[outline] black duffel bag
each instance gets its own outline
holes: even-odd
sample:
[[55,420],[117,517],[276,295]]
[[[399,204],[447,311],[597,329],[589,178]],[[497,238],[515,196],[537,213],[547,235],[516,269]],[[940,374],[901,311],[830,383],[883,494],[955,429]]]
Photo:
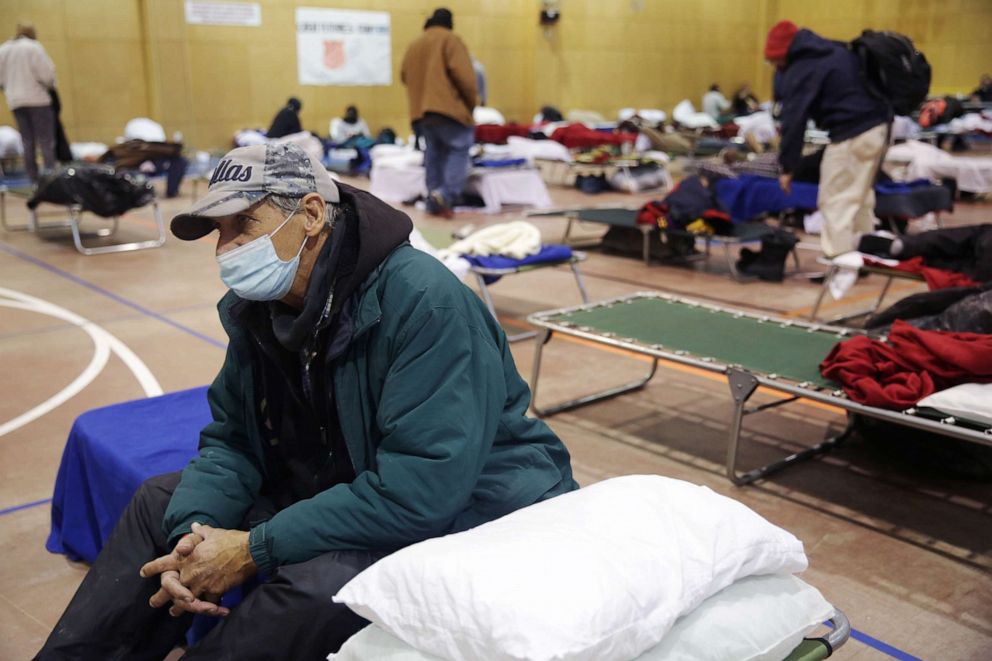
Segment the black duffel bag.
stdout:
[[42,176],[35,192],[27,202],[28,208],[34,210],[41,202],[63,205],[78,205],[84,210],[106,218],[122,215],[129,210],[146,205],[154,199],[155,194],[152,185],[142,177],[131,173],[117,172],[113,166],[75,163]]

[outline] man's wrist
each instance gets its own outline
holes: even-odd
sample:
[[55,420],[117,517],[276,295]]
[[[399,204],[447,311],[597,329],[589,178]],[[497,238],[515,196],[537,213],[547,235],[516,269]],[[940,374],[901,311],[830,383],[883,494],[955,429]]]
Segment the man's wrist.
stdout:
[[243,533],[240,545],[242,560],[242,569],[245,574],[250,576],[257,573],[258,569],[250,550],[250,544],[249,539],[250,535],[247,531]]

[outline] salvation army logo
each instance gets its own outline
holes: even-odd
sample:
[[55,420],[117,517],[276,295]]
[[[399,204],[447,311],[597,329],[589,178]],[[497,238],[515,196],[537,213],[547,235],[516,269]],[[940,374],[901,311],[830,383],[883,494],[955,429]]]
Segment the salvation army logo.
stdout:
[[339,69],[344,67],[346,63],[346,55],[344,42],[337,40],[325,40],[323,43],[323,61],[325,69],[334,70]]

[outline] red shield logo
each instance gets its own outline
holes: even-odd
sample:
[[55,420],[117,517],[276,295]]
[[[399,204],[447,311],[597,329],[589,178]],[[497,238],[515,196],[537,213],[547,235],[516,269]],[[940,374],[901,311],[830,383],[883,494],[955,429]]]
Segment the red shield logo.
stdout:
[[346,62],[345,44],[341,41],[331,40],[325,40],[323,43],[323,61],[325,69],[334,70],[339,69],[345,66]]

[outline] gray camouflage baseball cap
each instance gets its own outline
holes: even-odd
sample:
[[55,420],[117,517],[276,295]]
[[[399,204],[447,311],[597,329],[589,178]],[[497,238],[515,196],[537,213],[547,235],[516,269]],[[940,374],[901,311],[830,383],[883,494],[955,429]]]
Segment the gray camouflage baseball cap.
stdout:
[[176,237],[183,240],[194,240],[209,234],[214,228],[212,219],[243,211],[270,194],[298,197],[314,192],[320,193],[326,202],[336,203],[340,201],[339,189],[323,165],[297,145],[290,143],[269,144],[236,148],[227,153],[216,167],[210,180],[207,194],[189,209],[173,218],[170,227]]

